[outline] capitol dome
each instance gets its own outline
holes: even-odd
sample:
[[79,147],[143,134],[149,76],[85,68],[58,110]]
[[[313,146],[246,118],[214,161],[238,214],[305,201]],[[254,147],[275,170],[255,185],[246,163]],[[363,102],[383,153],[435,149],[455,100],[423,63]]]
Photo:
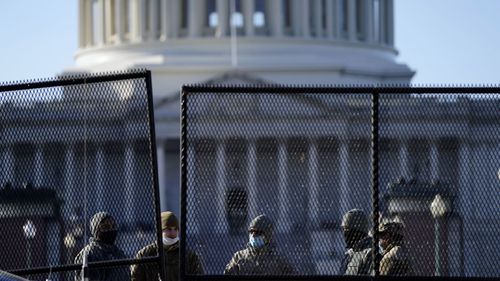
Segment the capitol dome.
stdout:
[[79,48],[75,57],[76,65],[67,72],[97,72],[143,68],[152,70],[155,97],[176,95],[182,84],[206,82],[234,72],[263,81],[287,84],[341,84],[409,83],[414,72],[405,65],[396,62],[397,52],[394,46],[393,0],[387,0],[317,0],[305,1],[283,0],[277,1],[255,0],[106,0],[79,0]]

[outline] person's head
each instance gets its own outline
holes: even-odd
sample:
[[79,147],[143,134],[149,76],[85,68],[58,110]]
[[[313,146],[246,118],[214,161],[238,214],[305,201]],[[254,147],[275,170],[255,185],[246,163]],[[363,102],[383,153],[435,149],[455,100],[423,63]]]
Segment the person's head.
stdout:
[[348,248],[352,248],[358,241],[364,238],[368,235],[368,228],[369,230],[368,222],[368,218],[366,214],[362,210],[358,209],[354,209],[349,211],[344,215],[341,226],[343,231],[345,241]]
[[179,227],[179,223],[177,218],[174,213],[170,212],[171,211],[161,212],[161,222],[163,241],[164,245],[168,246],[174,244],[179,240],[178,235]]
[[270,218],[265,215],[259,215],[251,221],[248,229],[249,235],[249,243],[251,247],[256,248],[262,248],[265,246],[270,244],[272,238],[274,226]]
[[113,245],[117,237],[118,231],[118,226],[115,220],[109,213],[105,212],[99,212],[92,217],[90,227],[91,233],[95,240],[106,244]]
[[382,248],[385,249],[390,245],[393,244],[400,244],[402,241],[404,236],[403,233],[404,229],[404,225],[400,222],[384,222],[386,223],[381,223],[379,227],[379,243]]

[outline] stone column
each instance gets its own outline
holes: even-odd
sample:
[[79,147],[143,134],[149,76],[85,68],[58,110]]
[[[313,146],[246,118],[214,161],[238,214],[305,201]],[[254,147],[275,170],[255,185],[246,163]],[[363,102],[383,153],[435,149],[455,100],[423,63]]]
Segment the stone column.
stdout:
[[217,194],[216,198],[217,204],[216,212],[215,216],[217,220],[215,224],[215,231],[218,233],[227,233],[228,229],[228,223],[226,217],[226,200],[227,184],[226,161],[226,147],[225,142],[221,141],[217,143],[216,154],[216,170],[217,168],[216,177]]
[[158,142],[157,143],[157,158],[158,178],[159,184],[160,198],[161,210],[168,210],[168,207],[166,195],[166,170],[165,172],[166,167],[165,154],[164,144],[160,141]]
[[338,21],[337,19],[336,12],[337,7],[336,6],[336,1],[334,0],[327,0],[325,10],[326,8],[326,36],[328,39],[332,39],[338,35],[335,34],[336,30],[336,26]]
[[394,44],[394,7],[393,0],[386,0],[387,2],[386,10],[387,24],[386,28],[387,36],[387,44],[391,46],[395,45]]
[[145,7],[150,10],[149,11],[149,19],[145,19],[150,21],[149,22],[149,27],[148,40],[152,41],[156,40],[158,33],[159,28],[157,24],[158,23],[157,14],[157,9],[159,9],[158,5],[156,0],[150,0],[149,3],[149,7]]
[[257,201],[258,203],[257,193],[258,195],[257,188],[257,153],[256,142],[253,140],[249,140],[247,148],[247,182],[248,208],[249,212],[248,216],[250,219],[255,218],[258,214],[257,212],[258,208]]
[[93,36],[93,27],[94,23],[93,18],[92,1],[90,0],[84,0],[85,10],[84,15],[85,13],[85,45],[86,47],[91,46],[95,44]]
[[105,170],[104,161],[104,150],[102,146],[98,146],[100,147],[97,147],[97,151],[94,166],[96,171],[95,180],[96,187],[95,195],[97,196],[96,201],[96,207],[98,212],[103,211],[105,206],[104,202],[104,198],[106,191],[106,189],[104,185],[104,168]]
[[306,38],[310,37],[310,33],[311,29],[310,24],[310,10],[309,1],[301,1],[301,5],[300,7],[301,11],[302,31],[302,36]]
[[205,23],[205,11],[206,9],[205,4],[205,0],[189,0],[188,5],[188,31],[189,37],[199,37],[203,35],[203,30]]
[[348,13],[347,17],[348,19],[348,37],[349,41],[357,41],[357,30],[356,13],[356,9],[357,9],[356,5],[356,1],[347,1],[348,9],[347,7]]
[[291,0],[292,10],[292,15],[291,24],[292,22],[293,35],[294,37],[298,37],[302,35],[302,23],[303,19],[301,17],[301,8],[302,2],[306,2],[308,1],[296,0]]
[[350,171],[349,162],[350,162],[349,157],[349,144],[348,140],[341,140],[339,151],[339,166],[340,172],[339,170],[340,179],[339,177],[340,197],[340,211],[342,216],[346,212],[351,208],[350,201],[351,193],[349,185],[349,169]]
[[[196,182],[193,182],[193,179],[197,178],[196,171],[193,167],[196,162],[196,149],[192,146],[187,147],[187,172],[188,174],[186,186],[187,186],[187,203],[195,202],[197,198]],[[204,222],[193,223],[191,222],[188,224],[191,226],[186,229],[186,233],[193,235],[198,234],[200,230],[200,224]],[[191,212],[190,204],[188,206],[187,213]],[[212,229],[212,227],[208,225],[207,229]]]
[[218,25],[216,31],[216,36],[219,37],[223,37],[227,36],[229,24],[229,5],[228,0],[217,0],[216,5],[217,12],[218,18]]
[[[33,185],[34,184],[35,188],[39,188],[42,187],[43,183],[44,169],[43,156],[44,158],[43,151],[43,145],[39,144],[36,148],[35,157],[35,177]],[[52,165],[56,163],[51,163]]]
[[365,41],[369,43],[373,43],[374,39],[374,0],[365,0],[365,18],[364,22],[365,26],[364,28],[365,34]]
[[98,29],[96,29],[100,32],[99,34],[100,36],[97,43],[100,45],[104,45],[106,42],[106,28],[105,15],[106,11],[105,6],[105,0],[98,0],[98,6],[100,13],[98,20]]
[[322,0],[314,0],[313,5],[314,5],[313,14],[314,23],[315,37],[320,38],[324,37],[323,30],[322,21],[323,19],[322,12],[325,7],[322,7]]
[[[242,6],[244,21],[245,35],[248,36],[253,36],[255,32],[254,33],[253,15],[255,11],[254,6],[255,8],[255,4],[254,0],[247,0],[241,2]],[[281,2],[279,1],[272,1],[275,2]]]
[[343,32],[342,27],[343,23],[341,19],[347,17],[347,15],[340,15],[343,14],[343,11],[340,0],[335,0],[334,5],[334,37],[339,38],[343,38]]
[[407,181],[410,177],[410,173],[408,165],[409,165],[408,152],[407,144],[406,141],[404,141],[400,143],[399,155],[400,167],[400,176],[404,177]]
[[143,0],[138,0],[138,23],[139,37],[139,41],[143,41],[149,36],[146,32],[146,21],[148,20],[146,17],[146,12],[148,8],[145,1]]
[[161,8],[160,6],[161,12],[161,26],[160,39],[161,41],[165,41],[168,37],[168,30],[169,26],[168,21],[169,17],[168,16],[169,7],[167,5],[168,1],[166,0],[161,0]]
[[377,38],[377,42],[382,43],[380,44],[385,44],[386,40],[386,25],[387,27],[386,20],[386,1],[388,0],[379,0],[379,38]]
[[431,181],[437,180],[439,176],[439,155],[438,146],[435,140],[431,141],[430,155],[429,160],[430,158],[430,175]]
[[284,21],[283,12],[282,1],[267,1],[266,4],[266,14],[270,15],[269,16],[265,16],[267,17],[265,18],[269,20],[268,26],[269,24],[269,30],[271,35],[277,37],[283,36],[283,29]]
[[280,232],[289,232],[291,225],[290,226],[289,209],[289,199],[288,176],[288,156],[287,145],[285,140],[280,140],[278,147],[278,188],[280,209],[279,210],[279,216],[277,230]]
[[135,190],[136,186],[135,179],[135,161],[136,163],[134,147],[133,143],[127,143],[125,147],[124,171],[125,199],[125,203],[126,221],[130,226],[134,223],[135,219],[136,210],[135,197],[136,199]]
[[309,215],[309,220],[313,226],[317,226],[317,224],[319,217],[319,195],[320,197],[319,190],[319,177],[318,170],[319,172],[318,157],[318,150],[316,141],[312,141],[309,145],[308,165],[309,185],[310,194],[308,207]]
[[474,164],[472,162],[474,158],[469,143],[461,143],[459,149],[459,204],[460,216],[462,220],[463,238],[464,276],[475,276],[475,267],[476,259],[475,250],[476,246],[475,239],[476,234],[474,230],[474,225],[473,208],[474,210],[473,194],[472,177]]
[[116,43],[120,43],[124,41],[125,24],[125,13],[124,6],[123,2],[129,0],[115,0],[115,18],[116,38]]
[[[66,148],[65,155],[65,162],[64,185],[64,199],[66,203],[63,206],[63,214],[68,216],[73,213],[74,202],[78,199],[75,197],[74,190],[76,181],[75,180],[75,153],[74,148],[71,144]],[[85,185],[84,181],[81,186]],[[82,191],[83,194],[85,191]]]
[[112,37],[113,25],[114,24],[112,16],[112,9],[115,8],[110,5],[112,4],[110,0],[104,0],[104,8],[103,12],[104,16],[104,33],[105,33],[104,37],[104,41],[105,43],[109,43],[112,41]]
[[79,48],[81,48],[85,47],[86,43],[86,27],[87,29],[86,15],[85,0],[80,0],[78,1],[79,21]]
[[181,7],[180,0],[170,0],[170,8],[171,8],[169,13],[170,17],[169,19],[170,33],[173,38],[177,38],[179,36],[180,24]]
[[144,24],[142,21],[142,12],[141,7],[143,7],[139,4],[143,1],[137,0],[132,0],[130,3],[131,14],[132,16],[130,24],[130,28],[131,40],[133,42],[141,42],[142,40],[142,32]]

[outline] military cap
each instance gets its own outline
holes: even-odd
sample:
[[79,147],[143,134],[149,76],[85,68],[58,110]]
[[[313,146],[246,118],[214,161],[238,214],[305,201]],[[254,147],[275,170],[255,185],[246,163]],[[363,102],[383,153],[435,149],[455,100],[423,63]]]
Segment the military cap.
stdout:
[[173,212],[167,211],[161,213],[161,224],[162,230],[165,230],[169,228],[170,227],[174,227],[177,229],[179,229],[179,223],[177,218]]
[[252,220],[249,226],[248,231],[256,230],[262,232],[268,237],[272,236],[274,226],[270,218],[265,215],[260,215],[258,216]]
[[391,233],[391,234],[403,236],[404,226],[404,224],[400,222],[394,221],[388,221],[390,222],[385,222],[380,224],[379,227],[379,231],[381,234],[386,233]]
[[368,223],[368,218],[364,211],[360,209],[353,209],[349,211],[343,216],[342,225],[342,227],[349,229],[354,229],[360,231],[364,233],[368,233],[369,226]]

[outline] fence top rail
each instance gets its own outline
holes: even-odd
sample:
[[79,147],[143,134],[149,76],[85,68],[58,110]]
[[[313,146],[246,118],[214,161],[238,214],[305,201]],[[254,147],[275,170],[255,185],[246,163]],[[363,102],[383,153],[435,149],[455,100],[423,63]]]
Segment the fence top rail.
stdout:
[[284,93],[288,94],[299,93],[314,93],[318,94],[325,93],[343,93],[369,93],[398,94],[406,93],[421,94],[468,94],[472,93],[477,94],[496,94],[500,93],[500,86],[496,85],[480,86],[448,86],[427,87],[397,86],[380,86],[338,85],[311,86],[309,85],[282,85],[278,84],[262,85],[252,85],[248,86],[242,85],[206,85],[201,84],[197,85],[184,85],[182,88],[182,94],[191,93],[216,92],[219,93],[272,93],[280,94]]
[[130,71],[110,73],[89,73],[64,76],[53,78],[28,81],[8,82],[0,83],[0,92],[17,91],[44,88],[75,85],[80,84],[88,84],[134,79],[145,78],[148,71],[146,70],[130,70]]

